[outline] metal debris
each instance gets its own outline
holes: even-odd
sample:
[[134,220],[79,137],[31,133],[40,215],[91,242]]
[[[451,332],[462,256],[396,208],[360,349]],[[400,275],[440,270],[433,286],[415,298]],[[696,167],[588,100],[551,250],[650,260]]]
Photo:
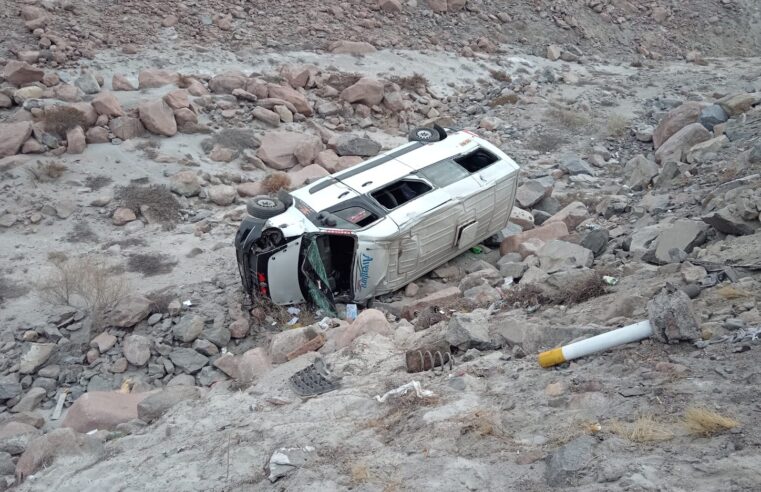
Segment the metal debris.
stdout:
[[299,371],[289,378],[293,390],[300,396],[312,396],[322,394],[339,388],[340,385],[337,379],[332,379],[330,374],[325,365],[324,360],[317,358],[314,363]]

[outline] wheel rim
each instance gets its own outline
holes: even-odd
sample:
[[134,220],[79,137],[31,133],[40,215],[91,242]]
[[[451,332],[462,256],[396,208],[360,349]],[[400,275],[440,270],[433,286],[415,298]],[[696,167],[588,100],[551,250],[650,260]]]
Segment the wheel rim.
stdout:
[[432,138],[433,134],[430,130],[422,129],[423,130],[418,130],[417,134],[418,138],[424,139],[427,140]]
[[274,200],[270,199],[260,199],[255,203],[260,206],[266,208],[274,208],[276,207],[276,203]]

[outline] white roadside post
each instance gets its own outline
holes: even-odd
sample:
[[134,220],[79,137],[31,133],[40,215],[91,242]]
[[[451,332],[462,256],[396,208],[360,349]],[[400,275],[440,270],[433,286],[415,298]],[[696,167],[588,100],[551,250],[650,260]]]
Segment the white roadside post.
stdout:
[[540,366],[546,368],[561,364],[568,361],[612,348],[617,346],[647,338],[654,333],[649,319],[633,324],[558,348],[540,353],[538,359]]

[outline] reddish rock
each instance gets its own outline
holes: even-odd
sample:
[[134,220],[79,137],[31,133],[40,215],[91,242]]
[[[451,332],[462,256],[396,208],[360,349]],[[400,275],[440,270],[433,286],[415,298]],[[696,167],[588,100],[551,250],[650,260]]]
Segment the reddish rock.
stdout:
[[304,185],[315,181],[329,174],[324,168],[316,164],[312,164],[305,167],[299,171],[288,173],[291,183],[291,188],[298,188]]
[[133,91],[137,89],[134,86],[124,75],[120,74],[114,74],[112,78],[112,90],[117,91]]
[[176,72],[159,69],[144,69],[139,72],[138,77],[138,85],[140,89],[158,88],[167,85],[177,85],[180,80],[180,75]]
[[62,83],[52,89],[52,97],[63,101],[70,102],[77,102],[81,101],[83,96],[83,92],[77,87],[73,85]]
[[67,148],[67,153],[72,154],[80,154],[85,151],[86,145],[86,137],[84,131],[80,126],[76,126],[66,132]]
[[295,89],[305,88],[309,82],[310,77],[317,74],[320,70],[318,68],[312,65],[307,65],[303,66],[283,66],[280,71],[280,75],[284,77],[291,87]]
[[161,22],[162,27],[172,27],[176,25],[179,21],[178,17],[175,15],[171,15],[171,14],[164,17]]
[[112,120],[109,125],[111,131],[118,139],[127,140],[141,136],[146,132],[141,121],[137,118],[126,116],[122,117],[119,117]]
[[103,443],[97,438],[76,432],[69,428],[60,428],[52,431],[31,441],[16,464],[16,477],[20,482],[41,468],[53,464],[56,458],[64,456],[71,460],[81,456],[89,456],[89,460],[104,456]]
[[246,82],[245,91],[249,93],[253,94],[259,99],[265,99],[269,97],[269,84],[261,79],[255,78],[249,78]]
[[280,116],[276,112],[266,109],[262,107],[256,107],[251,113],[254,118],[267,124],[274,127],[278,127],[280,124]]
[[166,136],[174,136],[177,132],[177,126],[173,110],[161,99],[142,103],[138,107],[140,119],[146,129],[153,133]]
[[116,209],[113,214],[112,219],[112,223],[117,226],[124,225],[132,221],[136,220],[136,215],[131,209],[122,207]]
[[[343,348],[347,347],[358,337],[366,334],[375,333],[384,336],[392,336],[393,330],[386,318],[384,313],[375,309],[366,309],[361,312],[357,318],[336,337],[336,348]],[[457,293],[459,297],[459,291],[456,287]]]
[[2,72],[2,76],[9,83],[16,86],[42,81],[44,75],[44,71],[28,64],[28,63],[15,60],[10,60],[5,66]]
[[668,112],[659,123],[653,134],[653,143],[656,150],[673,135],[686,126],[698,121],[702,110],[708,104],[695,101],[688,101]]
[[102,91],[92,98],[91,104],[98,114],[113,117],[122,116],[124,113],[120,103],[111,91]]
[[313,110],[311,105],[304,95],[296,90],[289,87],[271,84],[268,87],[269,98],[281,99],[294,106],[296,111],[306,116],[313,116]]
[[43,145],[33,138],[29,138],[23,145],[21,149],[21,153],[26,154],[33,154],[44,153],[49,149],[44,145]]
[[340,98],[350,103],[362,103],[371,106],[380,104],[384,97],[384,84],[378,80],[367,77],[363,77],[359,81],[343,90],[340,95]]
[[111,324],[117,327],[128,328],[133,326],[147,317],[151,312],[151,308],[153,304],[151,300],[143,296],[137,295],[129,295],[119,301],[116,307],[111,313]]
[[573,231],[580,224],[589,217],[587,207],[582,202],[576,201],[571,203],[546,220],[543,225],[550,224],[556,222],[561,222],[565,223],[569,231]]
[[318,153],[315,162],[325,168],[328,172],[333,173],[337,172],[337,168],[339,160],[339,156],[331,149],[327,149]]
[[137,404],[151,394],[150,392],[137,393],[105,392],[98,391],[86,393],[79,397],[69,409],[60,426],[70,428],[78,432],[85,433],[95,429],[104,430],[113,430],[118,424],[127,422],[138,418],[137,411]]
[[32,126],[31,122],[19,122],[15,123],[0,123],[0,158],[17,154],[23,145],[32,134]]
[[534,217],[531,213],[516,206],[514,206],[511,211],[510,218],[510,222],[519,226],[524,230],[534,229]]
[[174,115],[179,131],[183,133],[194,133],[198,131],[198,117],[195,112],[188,108],[182,108],[174,110]]
[[241,72],[229,72],[217,75],[211,78],[209,82],[209,88],[213,93],[224,94],[232,94],[233,89],[241,89],[245,87],[247,79]]
[[99,126],[91,128],[86,132],[86,143],[90,144],[109,143],[109,133],[107,129]]
[[244,338],[248,334],[249,330],[249,321],[243,318],[241,318],[234,321],[230,324],[228,328],[230,332],[232,338]]
[[272,366],[270,359],[265,350],[261,346],[244,353],[238,360],[238,370],[239,374],[238,379],[243,382],[252,382],[269,372]]
[[242,197],[252,197],[264,194],[266,194],[266,191],[261,182],[245,182],[237,185],[237,190],[238,194]]
[[402,8],[400,0],[379,0],[378,5],[382,11],[392,13],[397,13],[401,12]]
[[442,13],[447,12],[447,0],[427,0],[428,5],[431,10],[438,13]]
[[263,136],[257,155],[262,161],[270,167],[279,170],[285,170],[294,167],[298,162],[296,154],[297,150],[303,151],[306,148],[316,148],[322,144],[318,136],[289,132],[268,132]]
[[416,300],[405,300],[401,312],[402,317],[408,320],[415,318],[423,309],[432,306],[444,307],[448,304],[453,303],[461,297],[462,294],[458,287],[448,287]]
[[694,145],[709,140],[712,135],[701,123],[691,123],[678,131],[659,147],[655,154],[656,162],[663,164],[670,161],[682,162],[686,154]]
[[521,243],[530,238],[537,238],[543,241],[547,241],[564,237],[569,234],[567,226],[564,222],[553,222],[516,235],[510,236],[504,239],[500,245],[500,255],[504,255],[511,252],[517,252]]
[[164,96],[164,100],[171,108],[176,110],[183,108],[187,108],[190,106],[189,95],[188,91],[184,89],[178,89],[168,93]]

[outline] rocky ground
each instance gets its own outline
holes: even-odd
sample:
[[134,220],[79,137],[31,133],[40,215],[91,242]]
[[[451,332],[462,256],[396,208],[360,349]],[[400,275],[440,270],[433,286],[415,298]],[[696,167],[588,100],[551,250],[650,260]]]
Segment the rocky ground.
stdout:
[[[324,3],[307,9],[302,2],[88,2],[0,0],[6,35],[0,45],[0,352],[0,490],[465,490],[758,490],[761,434],[754,425],[761,409],[756,397],[761,271],[761,78],[759,8],[753,1],[513,1],[437,0]],[[232,241],[249,196],[296,187],[405,142],[409,128],[432,123],[475,130],[510,154],[522,168],[512,225],[475,252],[468,252],[399,292],[379,299],[352,322],[300,306],[298,313],[247,299],[241,290]],[[544,350],[652,317],[648,306],[659,295],[681,296],[690,307],[678,331],[543,370],[535,356]],[[288,379],[318,359],[327,365],[340,387],[316,397],[299,398]],[[404,352],[434,346],[453,350],[454,368],[408,374]],[[415,380],[422,391],[375,398]]]

